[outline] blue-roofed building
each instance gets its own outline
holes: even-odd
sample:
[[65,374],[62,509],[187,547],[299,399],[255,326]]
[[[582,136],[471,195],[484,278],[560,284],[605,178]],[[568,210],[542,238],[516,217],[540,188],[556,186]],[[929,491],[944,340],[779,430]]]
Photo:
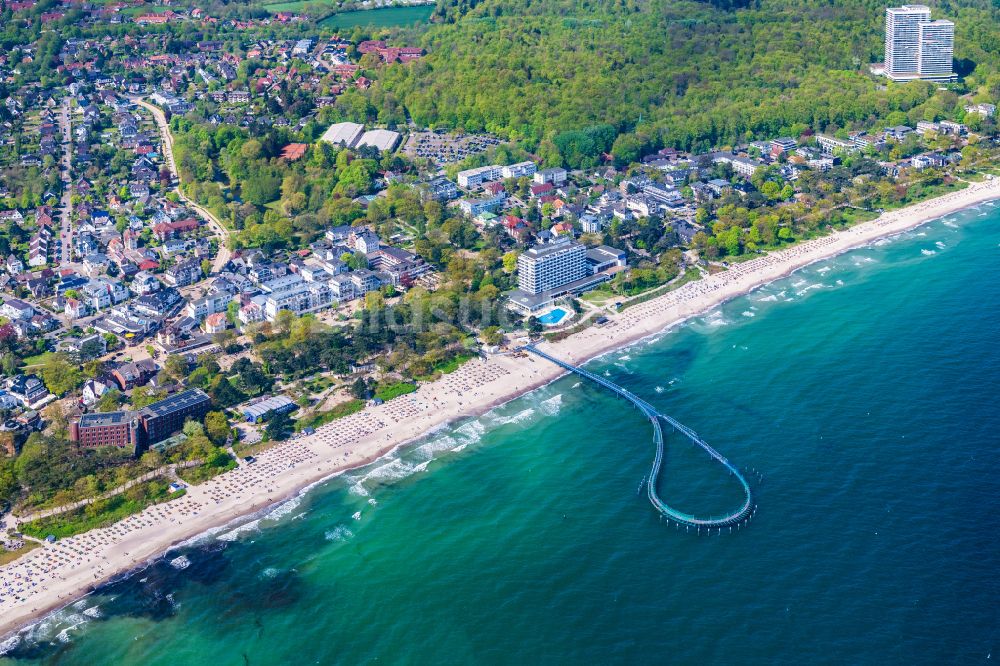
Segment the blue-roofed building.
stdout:
[[285,413],[290,413],[298,408],[297,404],[285,395],[274,396],[243,406],[241,410],[246,421],[252,423],[258,423],[268,418],[274,414]]

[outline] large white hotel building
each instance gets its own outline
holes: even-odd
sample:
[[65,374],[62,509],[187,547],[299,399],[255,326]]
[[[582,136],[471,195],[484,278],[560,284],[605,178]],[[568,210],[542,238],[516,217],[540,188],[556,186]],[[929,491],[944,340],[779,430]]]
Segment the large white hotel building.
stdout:
[[885,60],[885,75],[895,81],[905,81],[919,79],[937,81],[953,81],[956,77],[953,70],[954,23],[946,20],[932,20],[930,8],[923,5],[905,5],[901,7],[886,9]]
[[532,295],[537,295],[583,278],[588,275],[586,260],[586,248],[582,244],[565,239],[558,239],[552,243],[531,248],[518,257],[518,285],[521,290]]

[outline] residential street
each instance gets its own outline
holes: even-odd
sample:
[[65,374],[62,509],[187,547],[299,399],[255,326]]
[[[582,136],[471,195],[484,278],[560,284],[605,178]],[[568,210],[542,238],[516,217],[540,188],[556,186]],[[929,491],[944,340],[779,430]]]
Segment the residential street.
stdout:
[[219,273],[228,262],[231,256],[231,250],[227,247],[228,233],[225,228],[215,215],[186,196],[180,189],[180,182],[172,148],[172,138],[166,118],[162,110],[140,98],[134,97],[132,99],[135,103],[151,112],[155,119],[161,135],[164,160],[171,172],[175,182],[175,188],[183,202],[198,213],[212,229],[219,240],[219,251],[213,262],[212,273]]
[[61,253],[56,263],[62,268],[72,268],[72,225],[72,138],[70,114],[70,101],[68,97],[63,99],[60,110],[59,123],[63,146],[63,157],[60,163],[60,172],[63,184],[63,191],[60,203],[60,243]]

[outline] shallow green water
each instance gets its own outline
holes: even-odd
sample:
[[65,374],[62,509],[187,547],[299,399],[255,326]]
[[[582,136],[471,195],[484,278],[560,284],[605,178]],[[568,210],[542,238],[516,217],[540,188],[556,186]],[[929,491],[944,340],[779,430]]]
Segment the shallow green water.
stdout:
[[[570,376],[484,416],[437,433],[418,446],[318,487],[265,518],[205,539],[45,620],[8,647],[8,663],[104,664],[493,663],[979,663],[997,649],[1000,485],[996,476],[1000,420],[995,388],[1000,377],[1000,215],[985,205],[879,245],[816,264],[659,337],[589,364],[696,430],[733,462],[765,474],[755,486],[759,511],[745,532],[707,537],[681,533],[663,524],[638,489],[653,455],[649,429],[637,410]],[[737,501],[740,488],[703,455],[678,438],[668,451],[661,494],[679,508],[703,515]]]

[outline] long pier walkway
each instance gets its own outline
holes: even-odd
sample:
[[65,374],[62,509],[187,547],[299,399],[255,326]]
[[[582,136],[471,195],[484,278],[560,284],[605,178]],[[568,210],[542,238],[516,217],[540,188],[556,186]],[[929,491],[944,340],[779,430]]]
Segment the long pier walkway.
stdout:
[[[523,349],[598,384],[633,403],[651,422],[654,432],[655,458],[646,484],[648,497],[653,506],[670,521],[687,528],[708,529],[740,526],[751,518],[755,510],[751,487],[742,473],[721,454],[702,439],[696,432],[669,416],[661,413],[656,408],[632,393],[605,378],[563,361],[540,350],[533,345],[525,345]],[[664,445],[664,436],[661,422],[667,424],[704,450],[738,480],[744,491],[743,503],[735,510],[719,517],[700,518],[673,508],[660,498],[657,491],[657,483],[663,463]]]

